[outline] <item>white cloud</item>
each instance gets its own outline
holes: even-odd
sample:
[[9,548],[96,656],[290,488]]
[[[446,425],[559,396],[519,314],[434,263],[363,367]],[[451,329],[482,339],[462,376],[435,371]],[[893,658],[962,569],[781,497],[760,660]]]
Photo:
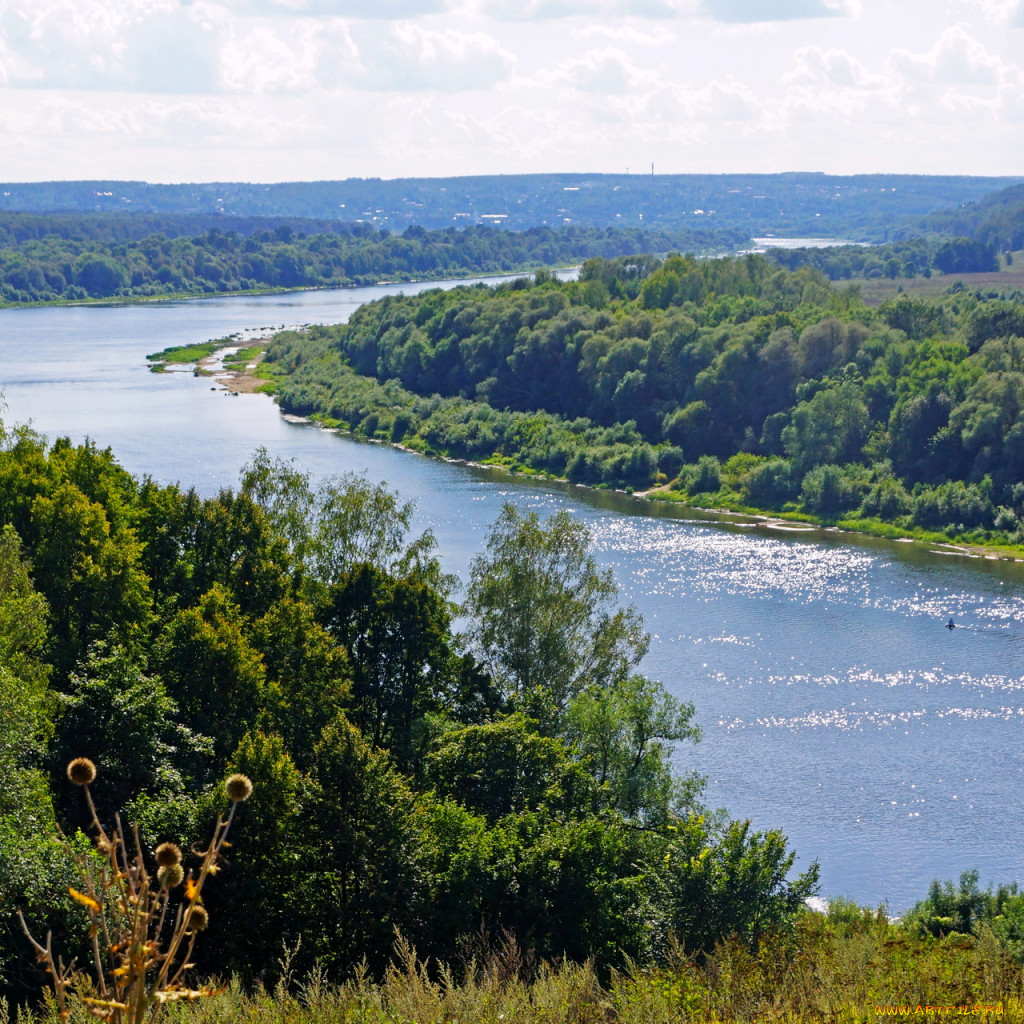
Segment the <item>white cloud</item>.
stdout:
[[764,107],[755,94],[741,82],[730,77],[695,88],[676,83],[657,85],[644,95],[637,97],[627,114],[648,123],[691,134],[697,125],[713,125],[717,128],[725,124],[752,126],[764,116]]
[[222,0],[236,13],[247,15],[287,17],[344,17],[374,20],[406,19],[443,11],[446,7],[446,0]]
[[562,64],[553,74],[541,76],[557,84],[563,84],[581,91],[615,95],[625,94],[637,88],[645,77],[649,77],[650,73],[641,71],[621,50],[611,48],[593,50]]
[[902,0],[897,4],[851,0],[0,0],[0,117],[7,175],[43,178],[90,175],[202,180],[330,177],[638,167],[655,159],[659,170],[892,169],[1010,174],[1019,169],[1024,90],[1020,53],[1023,0]]
[[24,117],[15,129],[23,132],[27,128],[43,139],[55,140],[82,137],[89,139],[93,148],[122,143],[143,147],[188,147],[228,141],[235,142],[239,137],[266,138],[282,137],[294,126],[244,102],[191,98],[173,101],[152,97],[125,105],[109,94],[96,93],[88,102],[65,98],[56,93],[39,93],[39,101],[26,105]]
[[582,39],[600,37],[614,40],[619,43],[643,46],[662,46],[673,42],[676,38],[675,34],[662,27],[646,30],[640,30],[635,25],[616,23],[614,24],[590,24],[576,31],[575,36]]
[[600,3],[596,6],[587,0],[476,0],[475,10],[480,15],[506,21],[532,22],[590,15],[598,16],[604,14],[604,4]]
[[8,55],[2,76],[13,85],[42,88],[107,89],[154,92],[203,93],[217,87],[220,30],[214,9],[198,5],[184,6],[172,0],[130,0],[116,4],[93,0],[43,0],[32,8],[9,1],[0,11],[0,32]]
[[956,121],[977,123],[978,118],[993,119],[997,104],[995,100],[962,91],[951,87],[943,93],[939,100],[939,106],[947,121]]
[[591,20],[612,18],[627,19],[643,18],[688,20],[697,19],[743,24],[854,16],[860,13],[860,0],[475,0],[477,11],[500,20],[533,21],[573,17],[585,17]]
[[357,30],[354,35],[358,49],[358,64],[345,78],[355,86],[374,91],[426,91],[455,92],[487,89],[511,78],[516,58],[492,37],[481,32],[467,33],[451,29],[440,31],[430,30],[412,22],[395,24],[387,34]]
[[700,13],[704,16],[723,22],[764,22],[844,16],[854,16],[860,12],[859,0],[700,0]]
[[693,94],[693,111],[691,116],[715,122],[754,122],[761,118],[764,109],[763,104],[747,85],[731,78],[719,81],[715,81]]
[[416,21],[353,21],[328,16],[281,18],[230,15],[224,5],[182,4],[175,0],[133,0],[111,3],[100,0],[46,0],[34,14],[0,8],[0,82],[31,88],[186,94],[299,94],[346,85],[374,91],[431,90],[450,92],[491,88],[511,76],[516,58],[486,33],[428,28]]
[[955,10],[963,11],[967,17],[980,17],[985,23],[994,23],[1016,27],[1024,27],[1024,0],[954,0],[953,6]]
[[999,56],[991,52],[961,26],[952,26],[944,31],[933,48],[925,53],[916,53],[906,49],[893,49],[886,66],[890,71],[908,80],[948,83],[995,84],[1009,68]]
[[794,56],[794,68],[783,77],[784,81],[801,84],[825,85],[844,88],[872,88],[883,84],[882,77],[873,74],[853,55],[845,51],[833,49],[825,50],[817,46],[808,46],[797,50]]
[[999,91],[997,113],[1000,120],[1011,123],[1015,126],[1024,123],[1024,84],[1019,82],[1004,87]]
[[338,37],[342,57],[352,58],[355,48],[349,44],[345,53],[346,34],[342,25],[335,33],[315,32],[308,23],[302,22],[288,32],[264,23],[258,23],[241,32],[231,34],[221,53],[221,78],[225,88],[237,92],[262,94],[284,92],[300,93],[315,88],[318,84],[317,71],[326,36]]

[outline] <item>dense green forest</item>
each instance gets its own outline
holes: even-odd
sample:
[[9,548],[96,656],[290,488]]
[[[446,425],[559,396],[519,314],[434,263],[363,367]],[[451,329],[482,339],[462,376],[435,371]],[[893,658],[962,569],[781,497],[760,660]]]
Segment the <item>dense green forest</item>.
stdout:
[[709,812],[701,804],[701,778],[669,770],[672,746],[699,739],[692,710],[638,670],[648,642],[636,612],[619,606],[609,572],[596,568],[585,529],[566,513],[545,521],[507,506],[495,524],[460,606],[427,536],[409,536],[410,508],[384,486],[347,476],[315,486],[294,467],[256,453],[237,489],[210,498],[129,476],[106,450],[43,439],[25,427],[0,430],[0,702],[0,989],[17,1000],[37,992],[42,976],[12,913],[20,906],[39,935],[53,927],[66,956],[85,952],[68,939],[83,912],[55,827],[69,837],[90,822],[79,791],[63,774],[69,758],[89,757],[99,769],[92,791],[101,822],[136,822],[146,850],[168,839],[187,850],[204,836],[224,797],[219,782],[229,770],[250,776],[256,792],[239,810],[226,867],[203,892],[209,919],[197,963],[202,972],[273,981],[283,949],[301,945],[294,967],[346,978],[362,960],[375,973],[388,962],[397,930],[426,956],[456,960],[471,942],[512,941],[539,958],[593,959],[600,969],[664,959],[674,936],[696,952],[732,934],[748,945],[791,924],[817,883],[814,863],[797,875],[784,836]]
[[[110,453],[0,423],[0,953],[0,1023],[13,1003],[35,1002],[45,979],[14,910],[81,964],[89,960],[88,926],[63,836],[81,854],[91,819],[63,770],[70,757],[90,757],[100,770],[92,791],[100,820],[137,823],[145,854],[166,839],[192,850],[224,807],[223,775],[245,772],[256,791],[239,809],[228,857],[203,894],[209,923],[196,950],[195,974],[268,985],[210,1000],[210,1020],[522,1021],[872,1020],[884,1005],[1008,1002],[1008,1020],[1024,1015],[1024,899],[1013,885],[983,891],[974,872],[933,888],[900,923],[836,900],[825,915],[807,911],[817,866],[797,862],[784,837],[703,806],[701,778],[669,769],[673,749],[699,740],[692,708],[639,671],[647,643],[642,624],[589,554],[586,530],[564,513],[546,521],[506,506],[461,593],[437,561],[431,536],[410,536],[411,508],[386,488],[354,476],[314,484],[295,467],[256,452],[237,487],[210,498],[131,477]],[[649,489],[695,503],[774,511],[874,529],[1024,547],[1024,299],[968,289],[954,275],[1004,255],[1014,236],[984,228],[999,218],[989,208],[949,225],[949,237],[866,248],[707,260],[625,254],[686,244],[658,231],[541,228],[519,234],[487,227],[392,234],[367,224],[209,220],[207,215],[91,218],[14,214],[0,217],[1,263],[12,302],[211,291],[448,274],[587,258],[577,282],[550,275],[390,298],[360,308],[347,325],[280,334],[269,344],[264,372],[285,408],[378,439],[595,486]],[[933,300],[904,294],[872,308],[828,277],[903,277],[933,269],[952,275],[946,292]],[[297,997],[273,985],[303,978]]]
[[270,232],[270,240],[278,240],[274,235],[278,228],[291,235],[368,233],[366,228],[344,219],[325,220],[281,217],[234,217],[208,213],[183,214],[179,213],[155,214],[118,212],[109,214],[72,212],[54,213],[5,212],[0,212],[0,245],[11,248],[29,241],[41,241],[51,236],[68,241],[96,242],[101,244],[135,242],[154,236],[173,238],[202,236],[210,232],[225,234],[232,233],[246,237]]
[[1006,261],[1012,265],[1012,252],[1000,252],[991,244],[969,237],[916,236],[906,240],[868,247],[852,245],[789,249],[773,248],[770,252],[772,259],[781,266],[791,269],[807,266],[823,272],[832,280],[888,278],[892,280],[922,277],[930,278],[935,271],[945,275],[958,275],[997,272]]
[[[0,248],[0,304],[187,295],[305,287],[334,287],[376,283],[383,279],[403,281],[504,272],[530,267],[573,263],[592,256],[611,257],[641,250],[660,251],[681,247],[700,252],[735,248],[744,239],[725,232],[686,230],[671,233],[639,228],[536,228],[516,233],[493,227],[451,228],[429,232],[414,225],[398,236],[364,223],[336,224],[328,233],[306,224],[313,233],[280,222],[271,227],[256,221],[236,221],[237,227],[208,222],[202,235],[180,234],[193,223],[193,218],[65,215],[43,217],[0,213],[0,235],[14,236],[14,243]],[[139,234],[150,226],[172,233]]]
[[588,260],[577,282],[559,282],[540,272],[534,280],[391,297],[359,308],[347,325],[282,334],[270,345],[267,358],[283,409],[424,450],[558,476],[581,484],[644,489],[661,484],[690,501],[785,512],[983,542],[1024,543],[1024,302],[971,292],[956,283],[936,300],[900,296],[873,309],[862,302],[855,287],[836,288],[809,267],[787,272],[762,255],[703,261],[677,256]]
[[[977,185],[990,179],[914,179],[886,188],[880,178],[839,180],[784,174],[761,179],[698,179],[675,182],[626,178],[626,182],[560,186],[564,202],[583,205],[588,215],[548,217],[519,195],[515,215],[438,218],[435,211],[462,194],[436,182],[408,208],[425,216],[402,219],[374,214],[347,220],[328,215],[349,208],[284,203],[284,209],[327,213],[319,218],[263,214],[273,206],[240,204],[237,215],[190,203],[120,205],[101,202],[93,212],[82,212],[72,183],[58,183],[48,195],[56,212],[34,212],[24,185],[0,204],[0,304],[201,294],[301,287],[328,287],[510,271],[646,252],[724,253],[749,249],[756,234],[831,233],[881,244],[802,249],[772,249],[772,258],[790,270],[809,265],[835,279],[884,277],[890,279],[993,271],[1024,241],[1024,202],[1019,185],[986,196]],[[696,189],[697,217],[653,216],[647,205],[668,202],[675,187]],[[642,204],[638,214],[625,218],[600,204],[631,196]],[[958,202],[957,208],[914,217],[962,195],[981,200]],[[493,188],[515,189],[514,180],[494,179]],[[810,209],[824,204],[829,211],[824,221]],[[104,201],[114,192],[91,190]],[[296,195],[317,187],[295,185]],[[449,224],[428,232],[422,224]]]
[[793,269],[802,266],[810,266],[822,271],[833,280],[864,278],[912,279],[918,275],[929,276],[935,271],[950,275],[998,271],[1002,263],[1012,263],[1014,252],[1024,248],[1024,186],[1016,185],[999,191],[976,202],[963,203],[950,210],[938,211],[893,233],[892,240],[870,247],[850,245],[795,249],[773,249],[772,255],[780,265]]

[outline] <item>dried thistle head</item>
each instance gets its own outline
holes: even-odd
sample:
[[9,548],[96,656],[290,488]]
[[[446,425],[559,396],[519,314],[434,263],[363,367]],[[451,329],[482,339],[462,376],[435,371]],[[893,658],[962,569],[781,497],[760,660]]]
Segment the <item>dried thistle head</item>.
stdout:
[[253,789],[253,785],[250,779],[243,774],[237,773],[229,776],[225,782],[225,792],[229,799],[234,803],[238,803],[247,800],[252,793]]
[[162,867],[180,864],[182,857],[182,852],[179,846],[171,842],[164,842],[157,846],[154,852],[155,859],[157,864]]
[[163,865],[158,869],[157,876],[158,883],[162,888],[171,889],[181,884],[184,878],[184,872],[180,863],[173,863]]
[[77,786],[84,786],[93,782],[96,777],[96,768],[94,762],[83,756],[72,760],[68,763],[66,771],[68,779]]
[[205,908],[200,904],[197,903],[192,905],[188,921],[188,931],[201,931],[207,928],[209,921],[209,915]]

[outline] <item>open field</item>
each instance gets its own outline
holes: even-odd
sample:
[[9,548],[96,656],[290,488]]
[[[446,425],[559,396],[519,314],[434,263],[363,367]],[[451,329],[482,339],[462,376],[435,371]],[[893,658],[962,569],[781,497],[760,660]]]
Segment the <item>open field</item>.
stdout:
[[1014,263],[996,272],[951,275],[935,274],[929,278],[919,276],[912,279],[854,279],[849,282],[836,282],[836,287],[840,289],[847,284],[856,284],[866,304],[875,306],[888,299],[893,299],[902,293],[917,295],[923,297],[934,297],[943,294],[958,281],[962,282],[965,289],[984,293],[993,292],[1004,294],[1016,291],[1024,292],[1024,254],[1014,254]]

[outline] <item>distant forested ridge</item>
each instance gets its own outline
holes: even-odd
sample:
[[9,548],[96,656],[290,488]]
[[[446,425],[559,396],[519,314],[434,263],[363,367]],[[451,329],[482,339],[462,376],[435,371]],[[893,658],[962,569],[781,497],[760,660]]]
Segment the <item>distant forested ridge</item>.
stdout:
[[845,245],[809,248],[772,249],[772,256],[782,265],[793,269],[808,265],[822,271],[833,280],[865,278],[911,279],[919,275],[930,276],[933,271],[949,274],[989,273],[997,271],[1003,263],[1012,264],[1014,252],[1024,248],[1024,185],[1013,185],[974,202],[962,202],[951,209],[939,210],[916,222],[907,222],[892,234],[891,240],[871,247]]
[[694,175],[627,173],[469,176],[450,178],[363,179],[265,184],[231,183],[177,184],[113,181],[14,183],[0,185],[0,211],[171,214],[215,214],[237,217],[293,217],[364,222],[397,233],[414,224],[430,229],[486,223],[521,231],[541,225],[614,226],[666,229],[727,230],[743,235],[828,236],[875,243],[897,238],[906,227],[931,213],[979,201],[991,193],[1023,181],[1019,178],[884,174],[839,176],[811,173]]
[[775,258],[786,267],[813,266],[835,279],[862,277],[910,278],[918,274],[978,272],[998,268],[1000,251],[1019,243],[1024,227],[1020,185],[991,194],[1008,179],[874,175],[845,178],[808,174],[736,176],[555,175],[243,185],[155,185],[109,182],[63,182],[0,186],[0,303],[18,303],[160,296],[297,287],[322,287],[500,272],[641,252],[716,254],[750,249],[759,236],[829,236],[876,245],[776,251]]
[[324,418],[363,434],[451,455],[561,476],[585,484],[643,489],[665,482],[683,497],[739,507],[785,511],[983,540],[1024,541],[1024,303],[953,288],[936,300],[901,296],[874,309],[863,304],[855,288],[836,290],[824,276],[807,268],[787,272],[763,255],[704,261],[678,256],[588,260],[577,282],[559,283],[540,273],[535,280],[392,297],[359,308],[347,325],[281,335],[268,350],[283,409]]
[[1003,260],[1012,260],[1012,254],[1002,254],[993,244],[970,237],[920,236],[869,247],[857,245],[793,248],[771,248],[770,253],[775,263],[788,268],[811,267],[824,273],[833,281],[880,278],[903,280],[932,276],[934,272],[949,275],[992,273],[1000,269]]
[[972,238],[999,251],[1015,251],[1024,248],[1024,184],[1009,187],[976,202],[964,203],[954,210],[937,212],[924,219],[923,226],[930,233],[952,236],[964,236]]
[[[402,281],[506,272],[524,268],[572,263],[593,256],[611,257],[641,250],[662,251],[679,248],[700,252],[735,248],[745,240],[729,232],[694,229],[671,232],[642,228],[540,227],[517,233],[484,226],[427,231],[413,225],[398,236],[364,223],[333,223],[329,232],[296,230],[292,224],[188,217],[0,214],[0,238],[13,237],[11,245],[0,242],[0,302],[19,303],[217,293],[303,287],[333,287],[376,283],[382,279]],[[197,223],[205,225],[202,234],[190,236],[186,229]],[[162,233],[141,233],[152,226]]]
[[200,236],[208,233],[235,234],[247,237],[267,232],[273,234],[278,230],[295,235],[368,233],[364,226],[356,227],[351,219],[326,220],[292,217],[234,217],[211,213],[68,212],[42,213],[0,211],[0,246],[13,247],[28,241],[39,241],[51,236],[70,241],[109,243],[137,242],[152,236],[163,236],[169,239]]

